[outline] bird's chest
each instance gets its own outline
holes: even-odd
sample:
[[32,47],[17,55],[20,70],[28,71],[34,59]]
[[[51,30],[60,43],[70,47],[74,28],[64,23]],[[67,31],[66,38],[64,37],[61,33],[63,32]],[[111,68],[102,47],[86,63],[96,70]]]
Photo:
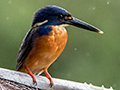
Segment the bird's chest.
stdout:
[[48,44],[52,47],[54,48],[55,47],[58,52],[62,50],[62,48],[63,50],[66,44],[67,40],[68,37],[67,32],[65,28],[60,28],[57,26],[53,26],[52,28],[54,29],[50,32],[48,38],[47,36],[48,40]]
[[[26,62],[28,67],[35,73],[39,72],[45,69],[46,68],[48,68],[60,55],[64,49],[66,45],[67,41],[67,36],[68,38],[67,31],[66,32],[65,28],[60,29],[58,26],[53,26],[51,32],[50,30],[49,35],[43,35],[35,39],[35,41],[33,45],[33,47],[27,58]],[[30,62],[32,63],[29,63]]]
[[49,60],[49,59],[53,60],[57,58],[62,52],[64,49],[67,42],[67,38],[68,38],[67,32],[65,28],[60,28],[57,26],[52,26],[52,29],[49,33],[49,35],[44,35],[40,37],[39,37],[35,40],[34,45],[32,51],[33,51],[37,54],[34,54],[41,59],[45,59]]

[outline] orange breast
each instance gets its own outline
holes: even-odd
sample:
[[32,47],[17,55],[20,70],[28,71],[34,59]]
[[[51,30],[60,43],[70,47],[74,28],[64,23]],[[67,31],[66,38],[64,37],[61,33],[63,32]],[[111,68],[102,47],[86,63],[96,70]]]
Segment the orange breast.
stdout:
[[20,70],[24,72],[26,71],[24,70],[26,67],[30,68],[30,69],[34,74],[38,74],[43,71],[43,70],[47,68],[57,59],[64,49],[67,42],[67,36],[68,38],[67,32],[65,28],[60,29],[58,26],[52,26],[53,30],[48,34],[50,35],[44,35],[40,37],[36,38],[32,49],[30,53],[29,52],[27,59],[26,57],[25,62],[22,67],[23,69]]

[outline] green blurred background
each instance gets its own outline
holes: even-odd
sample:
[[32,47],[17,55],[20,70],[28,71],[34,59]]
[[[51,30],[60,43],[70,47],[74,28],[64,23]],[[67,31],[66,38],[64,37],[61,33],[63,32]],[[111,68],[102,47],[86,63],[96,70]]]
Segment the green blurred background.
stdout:
[[18,0],[0,0],[0,67],[15,70],[16,61],[16,57],[23,38],[27,32],[31,27],[31,23],[33,16],[34,12],[43,7],[47,5],[56,5],[64,8],[69,11],[72,15],[93,25],[99,28],[104,31],[103,35],[78,28],[71,26],[67,27],[68,34],[69,36],[67,45],[64,51],[58,59],[50,66],[49,71],[49,72],[52,76],[52,77],[70,80],[80,82],[84,82],[91,83],[95,85],[99,86],[103,85],[108,88],[111,86],[116,90],[120,90],[120,41],[120,6],[120,0],[58,0]]

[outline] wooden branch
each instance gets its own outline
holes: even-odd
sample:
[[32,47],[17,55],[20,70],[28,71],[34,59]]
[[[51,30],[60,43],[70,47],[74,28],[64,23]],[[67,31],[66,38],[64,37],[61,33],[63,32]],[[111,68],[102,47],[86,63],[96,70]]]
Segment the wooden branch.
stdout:
[[11,70],[0,68],[0,90],[113,90],[112,87],[109,89],[104,88],[104,86],[100,87],[96,86],[94,86],[91,84],[84,83],[84,84],[76,82],[64,80],[58,79],[53,78],[54,84],[52,88],[51,89],[49,85],[49,81],[46,77],[40,76],[35,76],[37,80],[37,86],[34,86],[32,80],[31,76],[25,73],[23,73]]

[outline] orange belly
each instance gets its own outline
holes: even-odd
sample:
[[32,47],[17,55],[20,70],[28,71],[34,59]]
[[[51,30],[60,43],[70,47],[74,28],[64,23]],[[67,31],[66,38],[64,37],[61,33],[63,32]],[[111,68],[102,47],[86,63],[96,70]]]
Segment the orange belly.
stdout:
[[44,35],[35,39],[35,42],[34,42],[32,50],[30,52],[25,60],[24,64],[22,66],[19,71],[26,72],[27,72],[26,69],[27,66],[34,74],[38,74],[49,67],[60,55],[64,49],[66,45],[67,41],[67,36],[68,38],[67,32],[65,28],[61,29],[57,26],[52,26],[53,30],[48,34],[50,35]]

